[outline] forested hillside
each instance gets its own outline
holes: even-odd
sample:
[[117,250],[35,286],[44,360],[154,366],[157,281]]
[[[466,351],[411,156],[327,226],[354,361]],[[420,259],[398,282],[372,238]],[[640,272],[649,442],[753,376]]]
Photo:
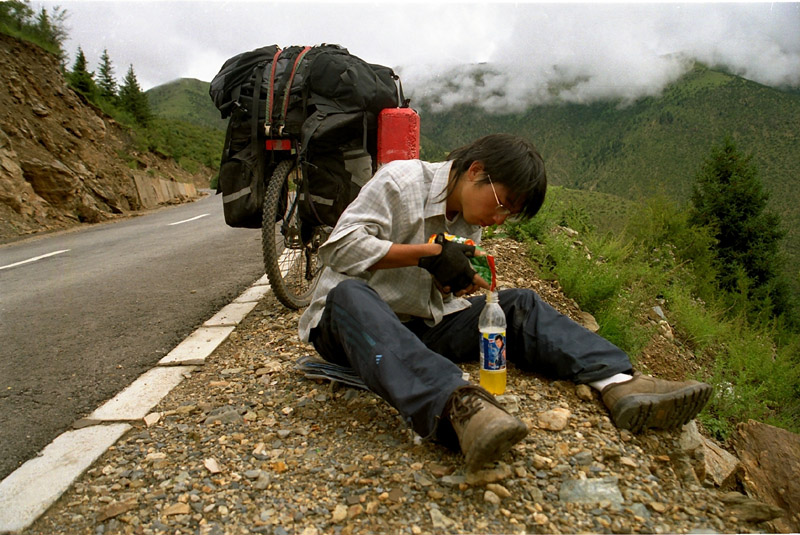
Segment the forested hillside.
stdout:
[[213,106],[209,97],[209,83],[194,79],[183,78],[155,87],[146,92],[153,113],[157,116],[169,119],[176,119],[218,130],[224,130],[227,122],[221,119],[218,111]]
[[667,88],[660,97],[645,98],[626,106],[613,102],[599,102],[591,104],[562,104],[533,107],[520,114],[499,115],[487,113],[477,105],[457,107],[441,113],[429,112],[425,102],[416,102],[422,116],[423,157],[440,158],[450,149],[485,133],[507,131],[528,137],[537,145],[546,161],[551,183],[572,188],[601,191],[632,199],[644,199],[660,192],[678,201],[688,200],[696,174],[713,146],[729,133],[743,152],[752,154],[762,180],[770,195],[770,206],[780,214],[787,232],[786,249],[790,256],[794,277],[800,264],[800,193],[797,186],[800,175],[800,137],[796,131],[800,122],[800,96],[797,92],[776,90],[744,79],[698,65],[679,81]]
[[[550,104],[530,108],[521,113],[505,114],[488,113],[477,102],[434,113],[424,99],[411,99],[422,118],[422,159],[442,159],[453,148],[487,133],[508,132],[520,134],[532,140],[539,148],[546,161],[551,184],[577,189],[607,193],[632,200],[642,200],[661,193],[682,204],[688,201],[697,173],[713,147],[729,134],[743,153],[750,154],[770,197],[770,207],[780,215],[787,235],[783,245],[788,257],[786,272],[796,282],[800,260],[800,192],[796,186],[800,177],[800,137],[796,134],[800,119],[800,92],[778,90],[698,64],[677,82],[666,88],[661,96],[644,98],[625,105],[618,102],[597,102],[589,104]],[[148,90],[147,95],[156,114],[209,127],[225,128],[208,95],[209,83],[191,79],[183,79]],[[414,87],[407,87],[407,93],[414,96]],[[481,75],[476,71],[476,84]]]

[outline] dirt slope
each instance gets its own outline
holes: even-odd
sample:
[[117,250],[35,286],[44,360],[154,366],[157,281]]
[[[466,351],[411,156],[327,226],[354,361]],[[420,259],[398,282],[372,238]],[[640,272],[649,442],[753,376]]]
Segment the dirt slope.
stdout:
[[194,178],[171,160],[161,159],[151,154],[140,154],[133,150],[126,130],[68,87],[56,58],[34,45],[0,33],[0,243],[37,232],[67,228],[82,223],[95,223],[142,209],[143,205],[134,182],[134,177],[159,178],[169,181],[192,182]]

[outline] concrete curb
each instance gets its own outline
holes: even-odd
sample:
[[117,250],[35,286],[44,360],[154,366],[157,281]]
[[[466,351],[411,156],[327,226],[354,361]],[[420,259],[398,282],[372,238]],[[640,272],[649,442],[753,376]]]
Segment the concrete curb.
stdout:
[[32,525],[107,449],[115,444],[132,426],[128,422],[144,419],[161,400],[224,342],[271,288],[267,279],[264,275],[231,303],[219,311],[163,358],[156,367],[144,373],[126,388],[86,417],[75,422],[74,429],[63,433],[47,446],[34,458],[29,460],[0,482],[0,533],[18,533]]

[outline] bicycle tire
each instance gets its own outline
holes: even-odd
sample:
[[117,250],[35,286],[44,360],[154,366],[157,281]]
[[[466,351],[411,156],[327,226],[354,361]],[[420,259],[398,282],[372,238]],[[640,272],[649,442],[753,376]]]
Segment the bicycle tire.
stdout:
[[262,216],[262,249],[266,274],[274,294],[283,305],[291,309],[299,309],[308,305],[321,269],[317,256],[317,250],[322,240],[319,230],[315,230],[311,239],[303,239],[301,232],[301,223],[296,205],[296,195],[289,186],[289,178],[296,177],[294,182],[297,187],[301,182],[300,170],[294,160],[284,160],[277,165],[267,185]]

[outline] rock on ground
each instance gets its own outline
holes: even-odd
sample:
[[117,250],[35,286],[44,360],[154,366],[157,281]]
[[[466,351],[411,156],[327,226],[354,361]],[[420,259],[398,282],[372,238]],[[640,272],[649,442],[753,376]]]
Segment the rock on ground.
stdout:
[[[680,431],[634,434],[614,428],[596,393],[591,398],[567,381],[552,382],[510,367],[507,396],[502,397],[531,428],[531,434],[496,463],[475,474],[464,474],[461,455],[434,443],[418,440],[406,427],[396,411],[372,393],[307,379],[294,369],[295,359],[314,350],[297,339],[296,328],[299,312],[286,310],[269,294],[196,373],[179,385],[155,410],[162,416],[148,427],[142,421],[110,450],[25,534],[247,534],[490,533],[755,533],[767,530],[764,523],[736,517],[723,492],[702,485],[687,464]],[[543,297],[568,314],[578,310],[554,288],[534,280],[526,266],[520,245],[499,241],[498,266],[541,288]],[[570,415],[562,427],[553,430],[539,425],[538,414],[549,411]],[[463,366],[476,379],[477,363]]]

